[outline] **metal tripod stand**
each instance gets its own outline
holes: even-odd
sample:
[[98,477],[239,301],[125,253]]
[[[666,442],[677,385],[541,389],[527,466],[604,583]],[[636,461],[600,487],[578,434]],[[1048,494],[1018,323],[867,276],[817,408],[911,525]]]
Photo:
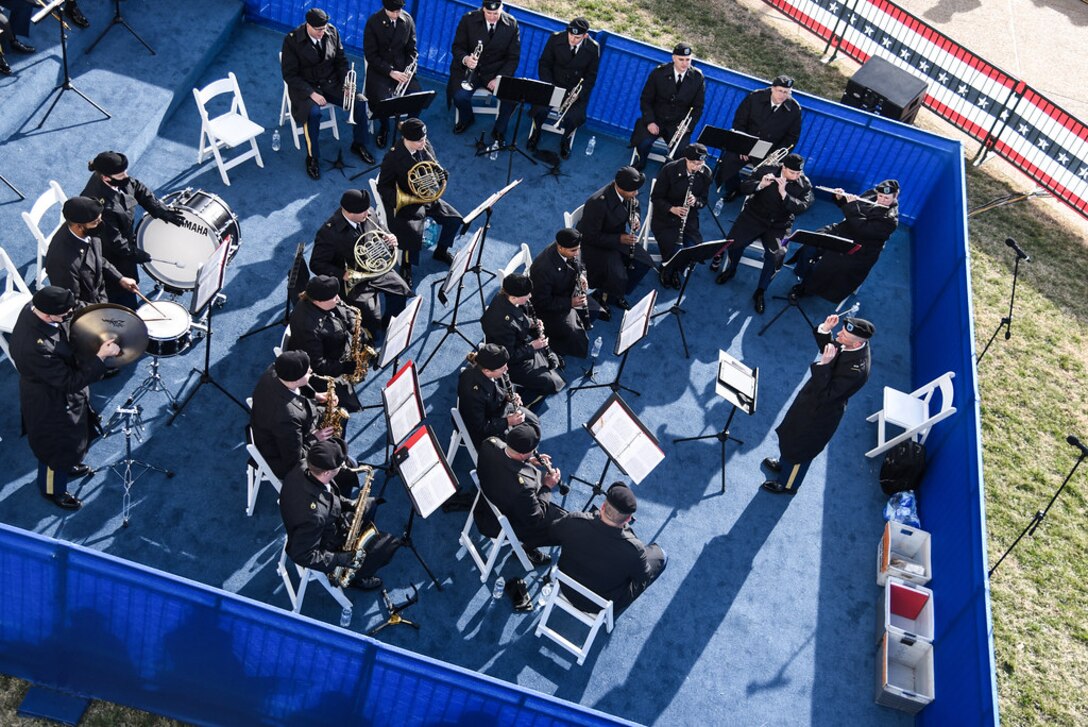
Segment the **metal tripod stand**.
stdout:
[[[165,468],[136,459],[132,455],[132,438],[142,441],[143,422],[141,415],[141,408],[137,405],[118,407],[116,413],[122,416],[123,420],[122,428],[125,438],[125,457],[114,464],[108,465],[110,469],[122,479],[124,490],[122,500],[122,509],[123,527],[127,527],[131,508],[131,489],[136,480],[149,471],[156,471],[165,474],[168,479],[173,478],[176,473]],[[143,471],[134,474],[134,467],[142,467]]]

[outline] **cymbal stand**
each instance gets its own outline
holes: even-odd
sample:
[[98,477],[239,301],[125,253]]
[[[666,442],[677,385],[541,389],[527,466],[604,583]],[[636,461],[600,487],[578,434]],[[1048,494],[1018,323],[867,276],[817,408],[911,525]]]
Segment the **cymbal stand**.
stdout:
[[399,604],[393,603],[386,589],[382,588],[382,596],[384,605],[389,614],[387,618],[383,623],[367,632],[367,635],[372,637],[387,627],[398,625],[406,625],[419,630],[420,626],[416,623],[402,617],[401,614],[404,610],[417,603],[419,598],[418,589],[412,584],[413,595],[403,602]]
[[[122,479],[124,490],[122,500],[122,508],[123,528],[128,526],[131,507],[131,496],[130,491],[136,480],[149,471],[155,471],[163,473],[170,479],[174,477],[175,473],[165,468],[136,459],[132,455],[132,438],[142,441],[143,422],[141,415],[141,407],[131,403],[131,398],[126,406],[118,407],[116,413],[123,417],[123,432],[125,436],[125,457],[114,464],[108,465],[110,469]],[[133,467],[142,467],[143,471],[134,474]]]
[[131,402],[137,402],[145,395],[152,392],[160,392],[165,395],[169,403],[171,409],[176,411],[178,408],[178,401],[171,391],[165,386],[159,371],[159,357],[152,355],[148,375],[134,391],[130,399]]
[[156,55],[156,51],[129,25],[122,15],[120,7],[120,0],[114,0],[115,10],[115,14],[109,25],[105,28],[95,41],[89,46],[86,52],[89,54],[108,33],[115,25],[120,25],[130,32],[130,34],[146,48],[151,55]]
[[58,25],[61,40],[63,79],[53,90],[50,95],[56,92],[56,96],[36,128],[40,130],[63,95],[65,91],[72,91],[104,115],[108,120],[112,115],[75,87],[71,82],[68,63],[66,23],[60,18]]

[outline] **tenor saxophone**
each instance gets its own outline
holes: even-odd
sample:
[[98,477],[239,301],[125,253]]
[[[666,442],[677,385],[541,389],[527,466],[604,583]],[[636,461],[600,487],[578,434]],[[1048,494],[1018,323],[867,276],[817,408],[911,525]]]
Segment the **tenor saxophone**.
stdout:
[[[370,543],[379,534],[376,527],[372,522],[364,526],[367,500],[369,496],[375,473],[372,467],[365,465],[354,471],[366,471],[367,473],[358,498],[352,522],[345,540],[344,552],[354,553],[356,561]],[[347,586],[355,575],[358,569],[350,566],[339,566],[329,575],[329,579],[332,584],[343,588]]]
[[377,354],[375,350],[363,341],[362,316],[361,312],[358,308],[352,307],[355,311],[350,354],[355,363],[355,370],[351,373],[346,375],[345,379],[351,384],[356,384],[365,379],[371,362]]
[[336,406],[335,387],[336,380],[334,377],[315,374],[311,374],[311,378],[316,378],[326,381],[327,385],[325,406],[322,417],[318,425],[318,429],[332,428],[334,437],[342,437],[344,429],[344,424],[350,416],[346,409]]

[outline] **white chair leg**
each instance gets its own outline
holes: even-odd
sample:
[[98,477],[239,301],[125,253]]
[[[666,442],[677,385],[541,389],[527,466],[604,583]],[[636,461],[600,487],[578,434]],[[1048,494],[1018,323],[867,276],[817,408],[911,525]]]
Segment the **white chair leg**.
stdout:
[[264,166],[260,151],[255,138],[250,140],[251,147],[258,167],[263,168]]
[[251,517],[254,510],[256,497],[259,486],[259,473],[255,467],[247,464],[247,496],[246,513],[247,517]]

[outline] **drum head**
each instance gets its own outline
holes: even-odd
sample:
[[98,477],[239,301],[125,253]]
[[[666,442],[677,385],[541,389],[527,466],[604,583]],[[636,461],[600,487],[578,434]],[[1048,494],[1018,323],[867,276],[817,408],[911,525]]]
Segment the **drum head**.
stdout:
[[224,202],[214,195],[200,191],[186,190],[165,195],[162,202],[185,217],[182,225],[174,225],[145,215],[141,220],[137,234],[138,246],[153,258],[142,265],[148,275],[168,288],[181,291],[192,290],[195,286],[199,269],[221,242],[228,241],[234,251],[237,245],[239,234],[237,219]]
[[188,311],[181,305],[172,301],[164,301],[160,300],[150,304],[144,304],[136,312],[138,317],[146,323],[149,338],[157,340],[176,340],[189,333],[191,326],[191,317]]
[[90,305],[78,311],[71,321],[69,337],[74,350],[85,357],[96,355],[102,343],[112,338],[116,340],[121,349],[120,355],[104,360],[108,367],[119,367],[135,361],[146,351],[148,344],[148,327],[133,310],[123,306],[107,303]]

